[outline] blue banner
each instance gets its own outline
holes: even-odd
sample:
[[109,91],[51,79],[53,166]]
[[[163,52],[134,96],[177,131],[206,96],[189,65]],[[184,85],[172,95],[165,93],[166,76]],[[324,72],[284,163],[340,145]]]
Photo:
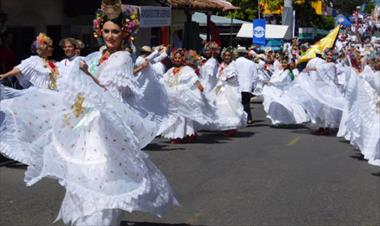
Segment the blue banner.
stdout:
[[266,21],[265,19],[254,19],[253,22],[253,44],[260,45],[265,45],[266,43],[265,33]]
[[344,26],[347,27],[351,26],[353,24],[343,15],[341,14],[339,15],[335,18],[336,22],[336,24],[339,24]]

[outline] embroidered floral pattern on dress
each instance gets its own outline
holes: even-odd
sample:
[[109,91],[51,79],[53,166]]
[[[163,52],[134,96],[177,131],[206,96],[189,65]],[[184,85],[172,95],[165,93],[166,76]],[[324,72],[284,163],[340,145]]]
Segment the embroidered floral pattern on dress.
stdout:
[[82,94],[78,94],[74,103],[72,106],[72,111],[73,109],[74,114],[78,119],[84,111],[83,103],[85,99],[85,98]]

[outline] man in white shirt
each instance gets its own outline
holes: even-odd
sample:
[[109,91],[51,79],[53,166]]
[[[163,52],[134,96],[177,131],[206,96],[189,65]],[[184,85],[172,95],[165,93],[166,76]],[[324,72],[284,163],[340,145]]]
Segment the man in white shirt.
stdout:
[[237,75],[240,88],[240,90],[242,94],[242,103],[244,107],[244,111],[248,114],[248,119],[247,123],[252,125],[253,121],[253,120],[250,107],[250,101],[251,97],[253,97],[252,91],[252,87],[253,85],[258,79],[257,71],[256,66],[254,62],[246,58],[248,52],[245,47],[238,47],[237,51],[238,55],[238,57],[235,61],[236,69],[237,67],[238,77]]
[[81,51],[80,50],[81,46],[76,39],[69,37],[70,38],[65,38],[60,41],[59,45],[62,49],[65,55],[65,58],[61,61],[59,62],[60,66],[60,73],[62,74],[70,71],[70,70],[73,65],[74,60],[80,55],[76,54]]

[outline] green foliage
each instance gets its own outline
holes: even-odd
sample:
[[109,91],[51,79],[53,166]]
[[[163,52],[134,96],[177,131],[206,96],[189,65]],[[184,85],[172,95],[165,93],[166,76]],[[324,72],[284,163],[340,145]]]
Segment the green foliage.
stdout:
[[351,15],[352,13],[356,8],[356,7],[366,3],[368,3],[371,1],[369,0],[331,0],[332,3],[333,1],[334,8],[338,9],[340,12],[346,15]]
[[335,26],[335,21],[334,17],[330,16],[323,16],[322,15],[321,20],[319,24],[317,24],[317,26],[319,29],[330,30],[334,28]]
[[[298,27],[315,27],[328,30],[334,28],[335,24],[334,18],[329,16],[325,16],[317,15],[315,11],[311,5],[312,0],[305,0],[305,4],[293,4],[294,9],[296,12],[296,23]],[[235,11],[224,14],[224,16],[233,17],[237,19],[241,19],[247,21],[251,21],[258,17],[258,0],[228,0],[234,5],[240,7],[240,10]],[[342,1],[336,0],[327,0],[324,2],[328,4],[333,1],[335,7],[342,10],[340,11],[349,11],[351,15],[352,10],[356,8],[357,5],[361,5],[363,1],[367,2],[370,0],[349,0],[351,1],[343,0]],[[270,10],[277,10],[279,7],[284,5],[284,0],[260,0],[260,2],[265,2]]]
[[251,21],[258,16],[258,5],[257,1],[253,0],[228,0],[234,5],[240,7],[240,10],[234,11],[235,12],[230,12],[226,14],[223,15],[231,17],[233,16],[234,18],[249,21]]
[[265,3],[268,7],[269,10],[274,11],[280,9],[280,7],[284,5],[284,0],[263,0],[259,1]]
[[311,27],[315,26],[320,23],[321,18],[320,16],[316,14],[314,9],[309,2],[311,1],[306,1],[306,4],[294,4],[293,7],[296,12],[296,24],[300,27]]
[[368,2],[365,6],[364,11],[365,13],[370,14],[371,14],[375,7],[375,3],[373,2]]

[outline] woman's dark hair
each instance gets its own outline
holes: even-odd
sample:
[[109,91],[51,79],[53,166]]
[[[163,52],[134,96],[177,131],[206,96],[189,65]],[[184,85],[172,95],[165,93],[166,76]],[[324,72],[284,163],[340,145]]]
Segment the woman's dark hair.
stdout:
[[104,19],[102,24],[101,25],[102,28],[106,22],[110,21],[116,24],[121,27],[123,26],[123,20],[124,18],[122,13],[120,13],[119,16],[113,19],[108,19],[107,15],[104,15]]

